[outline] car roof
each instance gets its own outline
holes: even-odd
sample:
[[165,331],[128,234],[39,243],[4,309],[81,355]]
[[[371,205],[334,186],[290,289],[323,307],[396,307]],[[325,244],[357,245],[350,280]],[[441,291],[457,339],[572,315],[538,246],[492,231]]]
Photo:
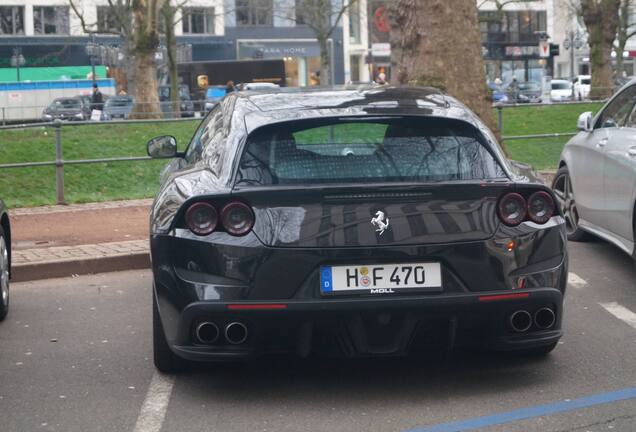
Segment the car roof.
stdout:
[[376,85],[358,86],[313,87],[307,88],[281,88],[268,92],[250,91],[232,92],[229,97],[237,97],[237,106],[244,116],[248,133],[265,124],[315,118],[355,116],[434,116],[454,119],[467,122],[480,129],[486,128],[478,117],[463,104],[436,88],[424,87]]
[[346,86],[299,88],[286,88],[282,87],[266,93],[247,91],[238,92],[239,97],[245,98],[258,110],[262,112],[297,109],[330,109],[358,107],[434,107],[442,109],[465,107],[447,96],[438,89],[430,87],[364,86]]

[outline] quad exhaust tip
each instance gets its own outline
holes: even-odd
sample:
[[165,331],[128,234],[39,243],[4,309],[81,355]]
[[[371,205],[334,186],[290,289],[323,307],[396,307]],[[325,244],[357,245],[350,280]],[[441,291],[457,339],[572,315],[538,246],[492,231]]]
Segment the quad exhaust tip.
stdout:
[[556,319],[554,311],[551,308],[545,307],[536,311],[534,315],[534,322],[537,327],[541,329],[547,329],[553,326]]
[[248,337],[248,330],[244,323],[238,322],[231,322],[225,326],[225,337],[227,341],[231,344],[236,345],[244,343]]
[[213,322],[202,322],[198,324],[195,330],[195,334],[198,341],[204,344],[211,344],[217,341],[220,335],[219,327]]
[[516,332],[520,333],[525,332],[531,328],[533,322],[532,315],[528,311],[524,310],[519,310],[512,313],[509,320],[511,328]]

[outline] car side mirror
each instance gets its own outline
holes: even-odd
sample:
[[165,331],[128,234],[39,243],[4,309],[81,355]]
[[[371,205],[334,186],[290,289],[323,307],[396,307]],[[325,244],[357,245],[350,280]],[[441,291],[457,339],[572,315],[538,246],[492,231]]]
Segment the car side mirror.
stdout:
[[175,137],[167,135],[156,137],[148,141],[147,146],[147,151],[148,155],[152,158],[160,159],[169,158],[173,158],[179,156],[179,153],[177,151],[177,142]]
[[583,112],[579,117],[577,123],[577,129],[582,131],[589,132],[592,130],[592,123],[593,117],[592,112]]

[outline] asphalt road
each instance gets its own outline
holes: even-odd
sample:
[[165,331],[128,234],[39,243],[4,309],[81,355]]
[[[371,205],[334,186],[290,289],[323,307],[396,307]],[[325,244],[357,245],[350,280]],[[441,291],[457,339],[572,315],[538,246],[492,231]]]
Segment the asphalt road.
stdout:
[[612,246],[600,241],[583,244],[571,243],[571,282],[566,300],[565,335],[557,349],[543,360],[491,354],[463,353],[447,358],[434,355],[427,359],[408,359],[384,361],[299,361],[293,358],[271,359],[245,365],[211,365],[174,377],[156,374],[151,359],[151,312],[149,271],[139,271],[13,284],[11,312],[0,326],[0,430],[5,431],[242,431],[401,431],[420,432],[464,430],[497,431],[636,431],[636,268],[632,260]]

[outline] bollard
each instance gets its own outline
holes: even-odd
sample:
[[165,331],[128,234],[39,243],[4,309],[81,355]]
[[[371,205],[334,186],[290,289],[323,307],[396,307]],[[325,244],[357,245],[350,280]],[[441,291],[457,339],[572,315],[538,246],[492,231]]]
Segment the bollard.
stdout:
[[55,161],[56,173],[56,196],[57,204],[65,204],[64,191],[64,167],[62,150],[61,133],[61,129],[62,125],[60,120],[54,120],[53,126],[55,129],[55,145],[56,157]]
[[498,127],[499,133],[503,135],[503,104],[500,102],[496,104],[496,105],[498,116]]

